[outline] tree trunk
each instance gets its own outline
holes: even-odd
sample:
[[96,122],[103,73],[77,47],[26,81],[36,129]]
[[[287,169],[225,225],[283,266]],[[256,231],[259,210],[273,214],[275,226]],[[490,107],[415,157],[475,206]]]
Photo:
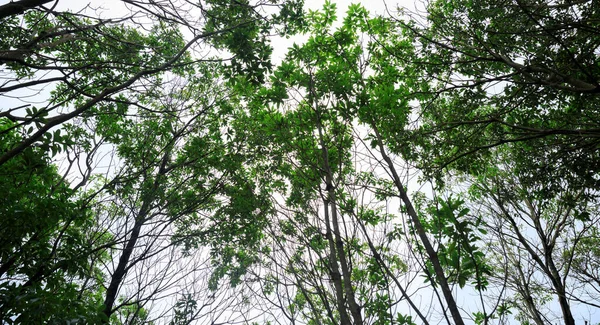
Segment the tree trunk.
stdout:
[[111,277],[111,281],[107,289],[104,304],[103,314],[107,317],[106,322],[107,323],[113,311],[112,309],[120,286],[124,277],[127,272],[128,266],[132,253],[140,234],[141,228],[146,220],[147,213],[143,208],[148,208],[149,204],[146,204],[147,200],[143,205],[137,218],[133,228],[129,239],[121,256],[120,256],[118,265]]
[[456,325],[465,325],[454,299],[438,257],[437,253],[431,243],[414,207],[404,188],[399,176],[394,166],[392,161],[386,153],[383,144],[381,136],[378,131],[377,127],[372,123],[371,125],[376,134],[378,145],[380,152],[392,175],[393,181],[399,193],[400,197],[406,208],[408,214],[422,243],[434,269],[435,274],[439,282],[447,306]]

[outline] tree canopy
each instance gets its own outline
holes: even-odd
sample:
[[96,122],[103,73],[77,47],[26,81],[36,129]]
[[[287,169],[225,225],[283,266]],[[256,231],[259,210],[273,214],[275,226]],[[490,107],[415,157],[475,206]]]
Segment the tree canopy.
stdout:
[[[598,108],[600,38],[599,25],[600,5],[594,1],[431,1],[420,4],[418,13],[397,7],[377,16],[358,3],[343,9],[326,0],[320,10],[305,10],[301,0],[263,1],[121,1],[128,14],[108,19],[90,6],[78,12],[56,10],[57,0],[20,0],[0,5],[0,97],[0,322],[10,324],[374,324],[600,324],[600,248]],[[272,60],[273,48],[285,37],[303,38],[289,47],[282,61]]]

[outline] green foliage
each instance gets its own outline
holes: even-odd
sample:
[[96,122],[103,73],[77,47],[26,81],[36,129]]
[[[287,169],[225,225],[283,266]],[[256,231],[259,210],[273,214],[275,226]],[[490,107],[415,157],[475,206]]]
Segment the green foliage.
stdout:
[[208,34],[216,34],[210,39],[217,48],[227,48],[234,56],[228,68],[229,75],[243,74],[246,80],[254,84],[262,84],[265,80],[265,74],[271,71],[272,67],[270,60],[272,49],[265,35],[270,29],[276,29],[281,36],[301,29],[303,25],[302,12],[303,0],[294,0],[281,3],[273,2],[273,5],[277,5],[281,8],[279,12],[272,15],[271,19],[264,19],[251,2],[247,1],[238,1],[234,2],[223,0],[211,0],[206,2],[206,14],[209,18],[203,31]]
[[413,322],[413,320],[412,316],[408,316],[400,314],[397,315],[397,320],[398,324],[407,325],[414,325],[417,324]]
[[[77,197],[51,163],[45,152],[37,148],[29,148],[20,156],[0,166],[0,245],[2,249],[0,253],[0,314],[19,323],[63,322],[68,320],[93,321],[95,314],[94,306],[99,304],[100,287],[98,282],[102,281],[102,274],[97,273],[96,264],[103,255],[90,249],[89,244],[97,239],[98,234],[91,230],[95,228],[94,219],[90,210],[82,207]],[[1,154],[21,139],[12,128],[14,124],[0,118],[0,132],[7,132],[0,147]]]
[[[417,161],[427,175],[441,180],[444,166],[475,175],[486,171],[495,150],[510,151],[509,160],[514,161],[516,172],[529,175],[529,182],[536,183],[542,178],[550,196],[562,187],[561,182],[597,189],[595,160],[597,155],[597,137],[595,133],[598,110],[596,98],[598,67],[597,57],[589,45],[598,43],[599,34],[587,27],[599,14],[596,6],[586,3],[567,3],[555,6],[548,3],[522,3],[506,6],[493,1],[477,2],[457,0],[432,2],[428,7],[427,23],[422,28],[411,22],[402,22],[400,31],[413,39],[413,53],[401,69],[421,69],[412,78],[413,85],[407,84],[414,94],[421,94],[419,114],[421,118],[418,128],[408,134],[395,133],[413,143],[408,151],[397,151]],[[405,51],[400,49],[391,51],[394,58],[406,57]]]
[[180,298],[175,305],[175,314],[173,320],[168,325],[185,325],[190,323],[194,319],[194,315],[198,307],[196,302],[191,295],[187,295]]
[[[140,325],[145,324],[152,325],[155,323],[148,320],[149,316],[148,310],[147,310],[138,302],[127,302],[123,307],[119,308],[117,312],[112,315],[109,323],[119,325]],[[120,303],[124,303],[126,298],[122,297],[119,300]]]
[[[23,121],[13,127],[27,131],[25,139],[30,137],[39,142],[41,148],[55,155],[73,147],[76,143],[90,150],[90,138],[76,135],[82,132],[81,128],[73,125],[64,126],[69,136],[61,130],[45,131],[46,127],[62,123],[77,117],[81,119],[80,124],[94,121],[98,130],[105,134],[110,140],[117,141],[123,131],[117,126],[126,114],[133,96],[125,91],[143,76],[147,76],[145,82],[148,88],[158,87],[163,79],[156,73],[171,68],[178,74],[188,74],[194,72],[190,67],[191,57],[186,53],[180,53],[186,44],[180,30],[172,24],[158,23],[152,26],[148,32],[143,32],[136,28],[116,23],[86,17],[66,12],[49,14],[40,10],[28,10],[20,17],[11,17],[5,21],[2,49],[5,58],[2,62],[17,79],[2,92],[26,91],[28,83],[45,85],[51,81],[55,82],[43,107],[26,107],[24,114],[18,111],[13,115],[8,111],[9,119]],[[41,71],[56,71],[64,77],[54,78],[40,75]]]
[[[463,288],[470,279],[477,290],[485,290],[488,285],[487,277],[493,272],[486,260],[485,253],[479,248],[482,244],[480,234],[487,234],[486,226],[480,217],[475,218],[469,215],[469,209],[464,207],[464,200],[449,198],[444,200],[440,198],[433,202],[425,209],[430,217],[422,220],[425,228],[436,237],[441,265],[445,268],[448,278]],[[427,261],[430,274],[436,274],[432,271],[432,266]]]

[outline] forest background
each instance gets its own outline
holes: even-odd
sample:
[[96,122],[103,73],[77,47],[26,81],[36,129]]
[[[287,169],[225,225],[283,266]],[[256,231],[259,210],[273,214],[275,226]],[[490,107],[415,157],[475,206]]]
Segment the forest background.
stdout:
[[[254,1],[122,0],[117,11],[91,3],[80,11],[69,11],[64,1],[22,0],[0,3],[0,322],[8,324],[283,324],[600,324],[600,261],[598,197],[600,6],[595,0],[459,0],[416,3],[410,9],[386,2],[381,9],[357,4],[341,7],[330,1],[309,9],[301,0],[262,0]],[[277,45],[287,38],[293,39],[282,60]]]

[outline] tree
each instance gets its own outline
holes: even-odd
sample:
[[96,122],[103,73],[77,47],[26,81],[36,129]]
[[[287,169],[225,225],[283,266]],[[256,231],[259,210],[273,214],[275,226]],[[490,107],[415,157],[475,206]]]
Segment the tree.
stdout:
[[[517,159],[530,162],[518,167],[524,170],[535,169],[541,172],[534,177],[544,174],[556,180],[550,189],[558,189],[562,180],[574,181],[585,179],[589,186],[595,187],[593,177],[597,172],[592,161],[597,153],[595,136],[597,109],[595,103],[597,80],[597,57],[594,53],[598,37],[597,29],[592,25],[598,14],[596,6],[588,2],[573,2],[557,4],[520,1],[500,3],[483,1],[474,6],[462,1],[433,2],[427,9],[427,16],[420,20],[403,21],[401,30],[415,40],[412,55],[407,55],[405,50],[391,46],[388,53],[401,62],[398,66],[410,65],[416,70],[411,89],[420,99],[420,127],[408,139],[417,143],[412,151],[416,159],[434,164],[420,163],[422,167],[438,170],[451,164],[462,171],[478,172],[484,169],[493,148],[513,143],[515,158],[520,151],[525,157],[533,156],[537,159]],[[449,145],[433,145],[440,140]]]
[[[494,278],[500,283],[506,281],[507,301],[512,301],[517,309],[522,313],[521,317],[532,320],[538,325],[554,321],[551,317],[566,319],[574,317],[573,304],[589,304],[597,309],[593,278],[588,275],[580,274],[582,265],[596,264],[597,257],[593,254],[588,254],[581,252],[588,242],[595,240],[597,217],[594,207],[596,201],[590,198],[590,190],[583,187],[566,187],[549,198],[545,190],[545,184],[540,182],[533,184],[523,180],[522,176],[514,170],[508,159],[503,158],[504,164],[499,164],[473,181],[471,190],[473,202],[481,213],[486,216],[487,227],[494,238],[490,245],[495,266]],[[555,315],[544,306],[554,299],[558,302],[562,310],[562,316]],[[514,293],[514,298],[509,297]]]
[[[75,194],[65,179],[61,176],[41,148],[33,147],[25,150],[23,154],[0,167],[1,201],[1,221],[0,290],[2,298],[0,302],[0,317],[3,321],[21,323],[35,323],[49,321],[95,319],[94,310],[87,307],[97,305],[102,292],[101,285],[103,276],[99,269],[99,264],[109,258],[100,247],[104,244],[102,234],[93,230],[96,226],[92,211],[80,203],[82,198]],[[22,140],[12,128],[14,123],[1,121],[0,129],[8,133],[2,145],[5,149]]]
[[[440,2],[428,4],[426,18],[397,20],[403,34],[415,40],[407,47],[390,45],[386,52],[395,58],[404,71],[413,71],[413,81],[407,85],[419,103],[413,114],[419,118],[412,129],[391,129],[391,135],[399,141],[413,143],[397,152],[418,165],[440,185],[456,179],[445,175],[456,171],[473,178],[479,193],[474,199],[477,205],[484,198],[493,204],[485,203],[484,218],[501,242],[494,240],[492,246],[504,258],[500,273],[516,277],[501,280],[519,292],[529,318],[538,323],[548,322],[538,307],[544,303],[539,290],[549,290],[534,279],[544,278],[552,284],[550,291],[554,293],[562,312],[561,318],[569,325],[575,322],[571,307],[578,294],[566,293],[571,273],[571,259],[580,239],[594,232],[586,222],[588,207],[596,204],[597,170],[594,160],[598,152],[595,131],[596,117],[597,57],[594,53],[598,36],[597,30],[592,23],[597,17],[597,5],[585,2],[553,3],[516,1],[503,3],[479,2],[475,5],[464,1]],[[489,216],[500,216],[511,226],[509,231],[497,221],[487,220]],[[526,257],[508,248],[516,244],[527,252]],[[536,239],[529,238],[524,226],[537,234]]]
[[[571,266],[576,259],[579,265],[595,265],[594,253],[581,255],[579,245],[593,240],[595,231],[586,207],[594,204],[593,173],[558,159],[567,141],[563,134],[556,134],[559,142],[548,133],[486,146],[478,145],[515,131],[491,123],[484,129],[455,106],[461,99],[484,112],[493,109],[508,92],[490,93],[466,83],[447,88],[448,79],[434,73],[442,59],[462,55],[458,49],[455,53],[434,40],[436,23],[454,24],[452,20],[434,20],[423,28],[416,28],[416,24],[382,19],[364,19],[353,6],[343,28],[330,30],[333,10],[327,6],[323,12],[315,12],[308,16],[310,37],[305,45],[292,47],[286,60],[275,72],[268,87],[256,94],[259,104],[250,120],[258,123],[249,132],[259,136],[255,146],[274,161],[284,177],[281,196],[288,198],[273,221],[271,253],[265,267],[274,267],[273,274],[255,273],[265,282],[259,290],[291,322],[358,322],[350,316],[356,311],[363,320],[369,306],[384,306],[378,310],[393,310],[394,300],[371,300],[370,296],[353,295],[363,284],[375,291],[376,283],[367,283],[368,279],[381,279],[395,296],[406,301],[419,320],[426,324],[432,317],[413,302],[414,295],[402,282],[412,283],[409,273],[397,274],[386,268],[401,255],[387,254],[385,247],[368,241],[374,235],[361,218],[369,209],[356,203],[358,196],[342,186],[350,175],[358,173],[355,156],[370,156],[371,163],[388,173],[382,182],[373,167],[362,180],[351,184],[368,188],[386,187],[369,195],[399,199],[403,206],[396,222],[400,227],[375,223],[389,233],[389,243],[410,245],[403,264],[416,265],[415,274],[426,278],[438,306],[439,316],[449,323],[463,323],[468,319],[477,323],[505,322],[514,308],[521,312],[515,317],[523,321],[552,322],[543,306],[553,298],[562,309],[561,318],[568,322],[573,318],[569,301],[591,304],[594,299],[581,299],[595,291],[591,285],[582,286],[574,279]],[[434,184],[434,198],[408,192],[400,157],[417,165]],[[475,293],[479,300],[476,306],[460,306],[456,292]],[[530,227],[540,238],[518,237],[522,227],[542,218],[546,221]],[[536,145],[556,148],[534,160],[527,156],[538,152]],[[335,233],[334,210],[343,221],[346,232]],[[536,214],[518,213],[528,204],[540,207]],[[352,152],[345,141],[371,144]],[[503,175],[519,175],[514,182],[500,186]],[[549,176],[538,169],[540,164],[557,167]],[[499,200],[496,187],[477,188],[488,184],[503,187]],[[465,134],[479,134],[472,144],[465,139]],[[473,184],[473,195],[464,191],[465,182]],[[354,31],[362,32],[367,41],[360,43]],[[464,120],[447,123],[448,114]],[[328,166],[330,152],[335,154],[334,164]],[[329,274],[331,285],[319,282]],[[368,212],[378,220],[385,219],[376,212]],[[587,271],[589,278],[584,283],[593,282],[594,275]],[[267,138],[273,151],[263,148]],[[515,221],[504,226],[498,219]],[[485,204],[483,199],[495,201],[495,206]],[[455,70],[449,70],[447,78],[454,78]],[[382,312],[377,321],[388,319]],[[412,101],[419,101],[421,106],[414,108]],[[343,141],[345,132],[353,136]],[[472,63],[458,60],[456,65]],[[351,160],[339,160],[346,154]],[[432,5],[432,17],[437,7]]]
[[[425,311],[413,301],[415,288],[408,289],[416,276],[423,275],[434,285],[442,287],[442,293],[437,295],[441,308],[439,312],[445,315],[445,306],[453,306],[455,323],[463,320],[450,287],[455,282],[465,286],[466,279],[477,278],[476,288],[483,291],[484,272],[474,272],[472,266],[457,279],[449,280],[449,263],[442,259],[441,243],[433,241],[431,231],[423,225],[422,216],[415,209],[397,172],[395,163],[386,152],[384,141],[391,141],[387,133],[384,137],[376,130],[390,121],[378,116],[400,116],[395,102],[403,92],[394,88],[394,82],[399,82],[399,76],[384,58],[372,59],[383,48],[375,41],[362,43],[360,36],[382,37],[386,41],[395,42],[391,32],[392,22],[379,18],[368,19],[366,10],[359,6],[351,6],[341,28],[333,29],[335,6],[327,2],[323,11],[310,13],[307,17],[310,35],[305,45],[292,47],[285,61],[274,73],[268,86],[253,94],[254,102],[249,105],[252,125],[245,118],[243,135],[249,133],[257,140],[250,140],[260,153],[278,166],[270,178],[278,185],[274,200],[280,202],[279,212],[274,213],[269,239],[270,247],[265,268],[273,268],[272,273],[260,276],[265,282],[262,293],[268,301],[275,304],[289,321],[350,324],[399,322],[409,324],[413,322],[412,317],[398,312],[398,302],[406,300],[411,311],[424,322],[428,322]],[[433,262],[419,263],[409,271],[405,257],[391,247],[408,244],[418,247],[408,250],[409,257]],[[381,164],[382,155],[392,178],[379,176],[374,166],[363,171],[360,165]],[[407,208],[401,213],[384,213],[393,198],[400,197]],[[481,264],[481,254],[470,242],[460,247],[468,247]],[[286,288],[284,293],[274,292],[275,288]],[[374,148],[369,146],[368,138],[373,139]],[[377,231],[390,235],[378,237]],[[372,133],[365,137],[364,129]],[[449,214],[459,207],[452,206]],[[268,138],[269,148],[264,147]]]
[[[78,117],[92,118],[107,115],[121,115],[128,105],[136,105],[128,95],[160,87],[160,73],[171,71],[178,73],[195,61],[203,61],[191,57],[189,51],[199,44],[211,42],[220,48],[229,49],[234,55],[232,62],[233,72],[245,72],[258,80],[269,67],[269,47],[264,36],[272,29],[277,30],[279,24],[285,25],[281,33],[294,29],[299,22],[297,11],[301,8],[301,2],[291,1],[276,5],[282,11],[272,13],[270,18],[263,17],[257,9],[266,4],[234,3],[215,1],[193,5],[186,1],[161,4],[139,1],[126,1],[157,20],[147,34],[125,22],[137,20],[136,12],[119,19],[92,18],[85,15],[58,11],[42,6],[46,1],[22,1],[2,6],[4,13],[2,25],[1,63],[11,75],[0,88],[2,96],[10,96],[11,92],[26,90],[36,86],[56,85],[42,108],[27,104],[6,109],[0,116],[18,123],[13,127],[29,131],[21,142],[6,150],[0,157],[1,165],[39,140],[55,152],[67,145],[58,134],[48,132]],[[201,22],[193,24],[181,13],[185,10],[197,14]],[[190,40],[183,40],[180,28],[191,27],[193,35]]]
[[[220,68],[202,64],[213,59],[195,59],[191,53],[198,45],[211,43],[232,53],[234,63],[226,69],[229,76],[244,74],[253,82],[268,69],[270,49],[265,36],[283,24],[281,34],[298,24],[299,2],[269,3],[268,16],[260,10],[263,3],[235,3],[212,1],[195,5],[188,13],[199,15],[201,23],[192,25],[182,13],[186,2],[162,4],[127,2],[155,19],[149,31],[131,23],[140,18],[140,11],[119,19],[103,19],[46,8],[42,2],[21,1],[1,7],[2,19],[1,64],[8,77],[1,87],[2,96],[8,97],[35,87],[53,88],[40,107],[29,104],[5,109],[0,113],[2,147],[0,160],[11,199],[24,197],[7,206],[2,221],[21,220],[4,229],[1,284],[8,292],[2,306],[2,320],[19,322],[74,321],[85,322],[152,319],[157,316],[147,308],[159,295],[188,280],[186,276],[204,272],[205,263],[187,263],[184,275],[163,282],[160,278],[174,276],[169,266],[183,266],[174,257],[190,257],[178,245],[195,241],[208,242],[207,231],[219,232],[220,219],[202,219],[227,203],[216,200],[225,198],[235,182],[244,182],[246,175],[238,175],[242,161],[234,146],[221,137],[220,130],[228,113],[226,92],[216,95],[206,89],[219,90]],[[25,169],[24,182],[10,176],[24,164],[28,168],[46,168],[31,181],[27,178],[30,171]],[[202,232],[176,237],[177,227],[205,225]],[[165,265],[150,277],[137,271],[158,260]],[[51,166],[51,158],[67,160],[63,176],[55,175],[57,168]],[[170,86],[180,86],[172,80],[182,80],[189,84],[180,92],[164,91]],[[28,206],[27,218],[20,219],[15,204]],[[69,187],[67,180],[73,178],[72,170],[80,170],[80,180]],[[48,201],[28,200],[24,193],[38,193]],[[182,27],[192,27],[192,37],[186,40],[182,35]],[[76,305],[65,314],[59,309],[78,298]],[[45,308],[31,309],[46,298],[54,298]],[[97,163],[106,163],[106,155],[112,156],[105,169],[97,170]],[[22,261],[18,254],[28,250],[31,261]],[[54,256],[64,250],[68,250],[68,258]],[[20,294],[29,287],[34,287],[29,295]],[[217,301],[205,296],[207,303]],[[50,209],[59,203],[60,209]]]
[[[353,19],[360,20],[365,10],[356,6],[344,29],[337,36],[346,39],[339,49],[335,39],[328,33],[335,16],[335,5],[328,3],[322,12],[311,12],[308,17],[311,36],[306,46],[293,46],[284,64],[273,75],[268,86],[251,95],[248,114],[235,135],[247,139],[259,154],[269,158],[256,162],[255,169],[270,176],[276,209],[271,212],[272,219],[264,240],[267,249],[263,249],[264,264],[259,265],[267,271],[255,273],[266,282],[260,290],[267,300],[278,301],[279,312],[291,322],[309,320],[319,324],[362,324],[364,315],[362,310],[372,299],[367,294],[370,290],[355,281],[358,270],[366,267],[365,246],[357,233],[360,229],[353,216],[353,197],[345,191],[345,182],[353,175],[352,156],[352,128],[343,112],[339,110],[343,104],[332,87],[340,87],[339,94],[348,86],[329,79],[342,72],[347,66],[332,59],[336,50],[355,47],[356,38],[352,35]],[[295,287],[282,293],[275,290],[289,285]]]

